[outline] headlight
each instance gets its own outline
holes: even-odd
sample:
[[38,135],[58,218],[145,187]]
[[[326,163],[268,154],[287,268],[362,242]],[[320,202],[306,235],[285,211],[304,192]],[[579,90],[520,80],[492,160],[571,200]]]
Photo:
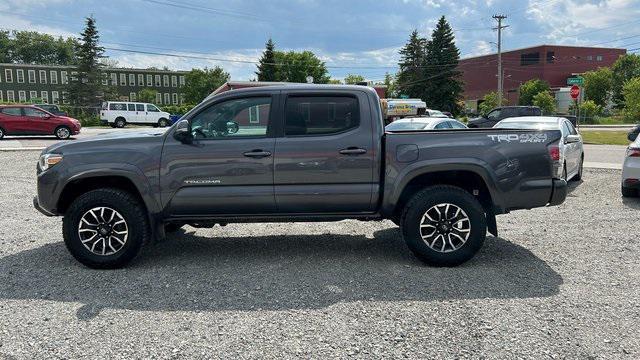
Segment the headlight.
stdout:
[[42,171],[44,171],[62,161],[63,157],[62,155],[58,154],[42,154],[39,160],[39,164]]

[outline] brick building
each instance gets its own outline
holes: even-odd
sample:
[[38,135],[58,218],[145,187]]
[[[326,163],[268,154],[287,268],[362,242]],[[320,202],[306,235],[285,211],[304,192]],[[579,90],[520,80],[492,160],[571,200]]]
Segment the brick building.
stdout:
[[[66,95],[66,88],[69,78],[75,71],[73,66],[38,65],[24,64],[14,64],[0,63],[0,102],[12,102],[25,103],[33,101],[58,104],[67,104]],[[185,72],[176,71],[145,69],[107,68],[104,72],[103,84],[115,86],[119,94],[119,100],[136,101],[137,93],[145,87],[157,91],[157,97],[154,103],[158,105],[176,105],[184,103],[184,96],[181,90],[185,83]]]
[[[504,77],[504,95],[510,105],[515,105],[518,101],[518,89],[521,84],[532,79],[541,79],[549,83],[552,89],[556,91],[567,86],[567,78],[602,67],[610,67],[622,55],[626,54],[626,49],[549,45],[531,47],[503,52],[502,57]],[[463,80],[465,84],[464,97],[468,108],[475,109],[478,101],[486,94],[493,91],[497,91],[498,83],[498,61],[497,54],[486,55],[462,59],[459,63],[459,68],[463,73]]]

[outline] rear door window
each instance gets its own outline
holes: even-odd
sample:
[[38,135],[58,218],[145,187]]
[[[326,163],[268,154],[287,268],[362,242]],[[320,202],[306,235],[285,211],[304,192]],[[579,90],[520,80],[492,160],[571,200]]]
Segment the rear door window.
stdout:
[[122,111],[126,111],[127,109],[126,104],[122,103],[110,103],[109,106],[109,110]]
[[355,97],[347,96],[292,96],[287,99],[285,118],[285,136],[312,136],[329,135],[344,132],[358,127],[360,123],[359,105],[358,101]]
[[127,104],[128,108],[128,111],[136,111],[136,107],[135,104]]
[[8,108],[5,108],[1,109],[2,114],[8,115],[11,116],[22,116],[22,112],[21,108],[17,107],[12,107]]
[[136,111],[145,111],[144,108],[144,104],[135,104],[136,108]]

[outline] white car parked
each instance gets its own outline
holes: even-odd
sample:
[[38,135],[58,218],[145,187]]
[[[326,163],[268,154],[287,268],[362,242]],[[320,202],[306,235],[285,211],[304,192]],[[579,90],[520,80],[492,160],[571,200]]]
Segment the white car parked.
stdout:
[[102,123],[110,125],[114,127],[122,128],[128,124],[145,124],[154,126],[165,127],[170,125],[170,114],[159,109],[153,104],[133,102],[115,102],[103,102],[100,117]]
[[558,167],[558,176],[568,181],[572,179],[577,180],[582,179],[584,157],[583,142],[582,138],[569,120],[563,117],[547,116],[527,116],[525,117],[516,117],[504,119],[496,124],[493,128],[524,129],[555,130],[560,130],[562,134],[562,139],[559,144],[560,160],[561,167]]
[[468,128],[467,126],[460,122],[454,119],[451,119],[445,116],[446,117],[409,117],[397,120],[386,126],[384,130],[391,131],[405,131],[428,130],[437,130],[460,129]]
[[640,138],[635,134],[629,134],[629,140],[634,140],[628,147],[626,153],[622,171],[622,178],[621,191],[623,197],[637,197],[639,194],[638,190],[640,187]]

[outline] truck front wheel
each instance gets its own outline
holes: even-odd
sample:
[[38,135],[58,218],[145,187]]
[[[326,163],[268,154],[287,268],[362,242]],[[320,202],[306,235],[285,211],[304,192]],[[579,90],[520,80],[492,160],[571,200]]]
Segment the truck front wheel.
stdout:
[[457,266],[471,259],[481,247],[486,235],[486,220],[482,206],[470,193],[458,187],[441,185],[426,188],[417,193],[408,203],[404,209],[401,221],[401,228],[404,239],[408,246],[419,259],[431,266]]
[[91,268],[102,269],[110,269],[123,267],[133,259],[139,252],[142,246],[150,237],[150,228],[145,208],[136,197],[125,191],[109,188],[90,191],[78,197],[70,206],[66,212],[63,221],[63,236],[67,248],[78,261]]

